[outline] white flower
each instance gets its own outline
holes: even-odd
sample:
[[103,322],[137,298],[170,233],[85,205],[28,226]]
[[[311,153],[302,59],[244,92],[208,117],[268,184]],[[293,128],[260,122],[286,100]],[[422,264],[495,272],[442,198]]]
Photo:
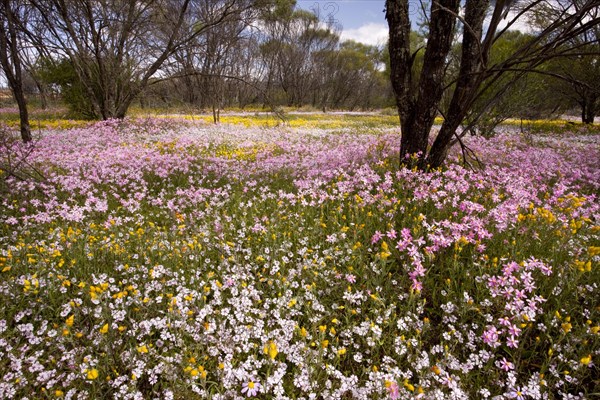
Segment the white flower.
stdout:
[[248,398],[249,397],[252,397],[257,395],[260,390],[261,386],[260,382],[255,382],[254,378],[252,378],[245,382],[243,384],[242,390],[241,392],[246,394]]

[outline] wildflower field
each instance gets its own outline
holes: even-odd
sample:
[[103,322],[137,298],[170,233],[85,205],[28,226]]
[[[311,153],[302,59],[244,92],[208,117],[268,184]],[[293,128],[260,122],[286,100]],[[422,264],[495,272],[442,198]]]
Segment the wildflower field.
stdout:
[[27,159],[20,169],[40,178],[20,180],[3,172],[0,178],[0,399],[416,399],[579,399],[600,397],[600,134],[587,132],[521,134],[507,130],[489,140],[472,136],[466,141],[483,163],[474,169],[461,167],[459,147],[444,170],[421,172],[398,168],[399,131],[393,124],[293,124],[287,127],[263,127],[258,124],[213,126],[201,121],[147,118],[39,129],[33,148],[10,139],[0,151],[3,162]]

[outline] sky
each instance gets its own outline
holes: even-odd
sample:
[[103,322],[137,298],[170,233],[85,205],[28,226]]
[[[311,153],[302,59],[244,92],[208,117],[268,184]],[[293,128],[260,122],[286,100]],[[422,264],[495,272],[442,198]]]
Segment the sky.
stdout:
[[[388,37],[388,27],[384,12],[385,0],[297,0],[297,6],[309,10],[317,11],[322,20],[328,21],[331,18],[342,26],[341,37],[342,40],[353,40],[371,45],[384,45]],[[419,17],[419,2],[416,0],[409,0],[409,12],[413,25],[413,29],[417,29],[414,23]],[[520,21],[511,28],[526,32],[532,30],[524,21]],[[515,15],[511,12],[508,19]],[[501,23],[500,28],[506,26]]]
[[379,45],[383,44],[387,41],[388,29],[384,11],[385,0],[297,0],[297,5],[303,9],[317,10],[322,19],[327,20],[332,17],[336,22],[342,25],[341,39],[344,40],[350,39],[364,43],[374,45]]

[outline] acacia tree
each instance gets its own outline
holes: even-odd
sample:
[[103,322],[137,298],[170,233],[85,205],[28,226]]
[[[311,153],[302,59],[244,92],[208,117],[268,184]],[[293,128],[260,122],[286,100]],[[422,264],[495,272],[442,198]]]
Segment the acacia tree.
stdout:
[[108,0],[99,2],[95,0],[29,0],[38,9],[38,17],[46,29],[43,41],[46,47],[70,59],[98,116],[104,119],[113,118],[123,118],[134,99],[145,90],[168,58],[178,49],[193,39],[223,22],[231,15],[248,11],[254,2],[250,0],[225,0],[211,1],[213,13],[200,20],[194,18],[201,14],[195,10],[203,5],[203,1],[179,0]]
[[[501,62],[491,63],[489,55],[493,44],[513,25],[541,5],[561,4],[560,0],[526,0],[522,1],[502,0],[432,0],[428,15],[429,28],[421,72],[418,76],[413,76],[412,64],[417,54],[410,51],[410,38],[411,24],[408,0],[386,0],[386,17],[389,27],[390,77],[395,95],[402,131],[400,155],[402,163],[414,164],[421,169],[437,168],[444,162],[450,148],[461,139],[458,130],[472,105],[483,93],[509,71],[525,73],[551,58],[573,52],[569,45],[571,39],[581,35],[599,24],[600,18],[594,13],[600,5],[600,0],[582,0],[562,9],[553,21]],[[450,102],[446,110],[440,110],[440,102],[447,86],[446,77],[448,60],[458,24],[462,26],[460,38],[461,56],[457,78],[451,86]],[[430,148],[430,134],[436,115],[443,111],[444,121]]]
[[0,63],[18,106],[20,119],[20,129],[21,137],[24,142],[30,142],[32,139],[27,106],[27,102],[25,97],[23,83],[23,74],[20,50],[22,38],[19,35],[20,31],[19,27],[22,23],[21,18],[24,14],[23,5],[13,0],[2,0],[0,3]]

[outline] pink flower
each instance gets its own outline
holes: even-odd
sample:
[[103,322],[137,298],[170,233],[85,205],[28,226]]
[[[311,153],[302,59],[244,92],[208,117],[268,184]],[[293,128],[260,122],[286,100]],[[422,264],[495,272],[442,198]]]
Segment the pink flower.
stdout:
[[484,342],[494,348],[499,346],[500,345],[499,340],[498,342],[499,337],[497,329],[493,326],[488,326],[484,332],[482,336]]
[[395,400],[399,398],[399,387],[397,383],[395,382],[386,381],[386,389],[391,399]]
[[514,365],[503,357],[503,359],[499,361],[499,367],[505,371],[509,371],[513,369],[514,369]]
[[376,231],[374,235],[372,236],[371,240],[371,244],[375,244],[376,243],[383,238],[384,235],[379,231]]
[[419,281],[415,279],[413,279],[413,282],[411,286],[411,289],[415,291],[420,292],[423,288],[422,282]]
[[520,335],[521,329],[516,326],[516,325],[513,324],[509,326],[508,331],[511,336],[515,336],[516,337]]

